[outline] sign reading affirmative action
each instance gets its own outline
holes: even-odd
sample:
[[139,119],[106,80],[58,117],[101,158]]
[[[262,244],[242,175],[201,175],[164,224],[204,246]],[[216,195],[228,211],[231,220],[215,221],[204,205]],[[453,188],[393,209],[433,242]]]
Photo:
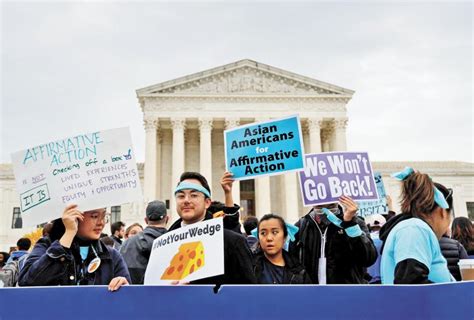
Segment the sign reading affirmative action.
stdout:
[[299,170],[304,167],[303,158],[304,151],[303,150],[300,121],[298,116],[293,116],[274,120],[246,125],[224,131],[226,164],[227,171],[232,172],[236,180],[252,179],[256,176],[267,175],[273,175],[291,171]]
[[12,154],[12,159],[17,189],[20,196],[20,200],[23,222],[28,226],[40,224],[60,217],[67,204],[75,203],[81,211],[121,204],[141,199],[142,195],[138,172],[132,146],[130,133],[128,128],[114,129],[83,134],[40,145]]
[[383,180],[381,174],[378,172],[374,172],[374,177],[379,198],[374,201],[359,201],[358,204],[359,209],[358,210],[358,215],[363,217],[375,214],[383,214],[388,213],[389,210],[386,198],[386,192],[384,186]]
[[223,237],[224,231],[223,222],[223,218],[216,218],[185,226],[167,233],[154,240],[150,257],[145,274],[144,284],[148,285],[163,284],[168,284],[175,281],[187,282],[219,275],[224,273],[224,252]]
[[378,199],[377,191],[374,180],[371,166],[367,152],[326,152],[328,153],[310,154],[305,155],[305,169],[300,172],[300,184],[304,205],[309,206],[337,202],[342,195],[348,196],[355,200],[374,200]]

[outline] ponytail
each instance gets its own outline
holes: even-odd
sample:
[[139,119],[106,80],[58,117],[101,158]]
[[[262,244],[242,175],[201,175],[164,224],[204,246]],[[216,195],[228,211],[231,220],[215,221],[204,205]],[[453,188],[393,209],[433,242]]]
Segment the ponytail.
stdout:
[[448,210],[452,208],[452,191],[440,184],[434,183],[428,175],[417,172],[413,172],[402,181],[402,195],[401,208],[402,212],[408,213],[414,217],[420,217],[420,215],[429,215],[439,206],[436,202],[435,192],[440,191],[446,200],[448,205]]

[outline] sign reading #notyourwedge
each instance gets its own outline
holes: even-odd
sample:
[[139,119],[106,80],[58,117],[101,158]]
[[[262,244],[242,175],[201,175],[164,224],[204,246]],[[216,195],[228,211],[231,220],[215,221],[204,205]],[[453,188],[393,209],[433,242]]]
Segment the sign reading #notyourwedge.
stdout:
[[310,154],[305,155],[305,169],[300,172],[300,184],[304,205],[309,206],[337,202],[342,195],[348,196],[355,200],[374,200],[378,198],[377,191],[374,180],[371,166],[367,152],[326,152],[328,153]]
[[231,129],[224,131],[226,164],[227,171],[232,172],[234,179],[239,180],[251,179],[257,176],[274,175],[290,171],[298,171],[304,167],[303,158],[304,153],[303,148],[300,121],[298,116],[293,116],[285,118],[250,124]]
[[67,204],[74,203],[83,211],[140,200],[142,196],[138,171],[133,151],[130,133],[128,128],[113,129],[82,134],[33,147],[12,154],[12,159],[17,189],[20,196],[20,205],[22,213],[23,222],[25,226],[37,225],[60,217]]
[[148,285],[169,284],[174,281],[183,281],[187,282],[219,275],[224,274],[224,231],[223,218],[216,218],[188,225],[166,233],[154,240],[144,279],[144,283]]

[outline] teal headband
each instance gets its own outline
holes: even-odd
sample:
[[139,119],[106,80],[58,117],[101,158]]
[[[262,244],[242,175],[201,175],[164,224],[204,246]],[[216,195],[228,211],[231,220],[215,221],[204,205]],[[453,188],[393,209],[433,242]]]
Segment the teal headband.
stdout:
[[[440,190],[434,186],[434,200],[441,208],[445,209],[449,209],[449,206],[444,196]],[[404,180],[409,176],[414,173],[413,169],[409,167],[406,167],[403,171],[392,174],[391,176],[396,179],[400,181]]]
[[[298,227],[291,224],[285,222],[285,225],[288,232],[288,237],[290,241],[295,241],[295,234],[298,232],[299,228]],[[258,228],[256,228],[252,230],[251,233],[254,237],[258,238]]]
[[184,190],[194,190],[203,193],[207,198],[211,198],[210,192],[202,186],[197,184],[186,182],[183,182],[179,183],[174,192],[175,196],[177,192]]

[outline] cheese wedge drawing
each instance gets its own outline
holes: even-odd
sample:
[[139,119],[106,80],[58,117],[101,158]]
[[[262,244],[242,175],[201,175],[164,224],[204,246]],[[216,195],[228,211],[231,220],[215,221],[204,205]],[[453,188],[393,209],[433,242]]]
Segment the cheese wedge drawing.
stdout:
[[165,270],[161,277],[161,280],[181,280],[204,266],[205,259],[204,253],[204,249],[203,245],[201,241],[186,243],[181,245],[178,252],[172,259],[169,266]]

